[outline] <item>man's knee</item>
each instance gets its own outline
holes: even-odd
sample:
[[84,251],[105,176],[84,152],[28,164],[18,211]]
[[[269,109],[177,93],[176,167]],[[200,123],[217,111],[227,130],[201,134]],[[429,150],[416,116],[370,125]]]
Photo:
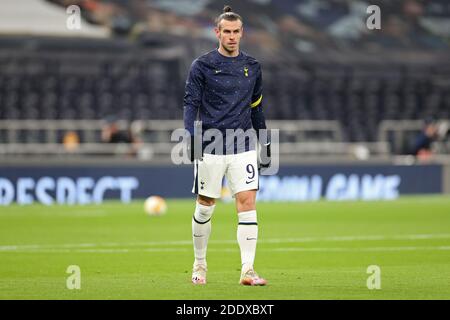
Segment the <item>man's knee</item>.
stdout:
[[197,200],[199,204],[206,206],[211,206],[215,205],[215,199],[213,198],[208,197],[200,195],[199,194]]
[[255,201],[256,196],[255,192],[247,192],[239,194],[236,197],[237,202],[237,206],[238,212],[248,211],[255,210],[256,206]]
[[239,212],[255,210],[255,202],[250,199],[246,199],[241,201],[238,203],[238,210]]

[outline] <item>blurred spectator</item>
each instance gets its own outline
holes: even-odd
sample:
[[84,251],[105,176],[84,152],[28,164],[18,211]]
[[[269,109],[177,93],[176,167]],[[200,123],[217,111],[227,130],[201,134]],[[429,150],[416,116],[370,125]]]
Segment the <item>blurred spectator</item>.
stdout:
[[64,135],[63,140],[64,149],[69,152],[73,152],[77,150],[79,146],[80,142],[80,140],[78,134],[74,131],[69,131]]
[[422,160],[426,160],[430,158],[432,154],[431,148],[432,144],[437,138],[437,126],[435,120],[427,120],[423,129],[421,133],[416,137],[412,152],[415,155]]
[[119,122],[114,118],[107,118],[104,125],[102,129],[102,135],[101,133],[102,142],[109,143],[133,143],[134,141],[132,134],[129,130],[121,130],[119,126]]
[[[396,1],[380,0],[365,1],[360,0],[227,0],[227,4],[231,5],[238,12],[248,17],[245,22],[245,29],[247,34],[246,45],[261,51],[285,53],[292,49],[308,52],[351,47],[369,51],[374,48],[421,49],[448,49],[450,11],[447,0],[400,0]],[[147,32],[175,36],[185,36],[191,38],[202,38],[216,42],[214,36],[207,27],[222,8],[223,2],[205,0],[46,0],[66,7],[70,4],[80,5],[84,19],[91,23],[107,26],[115,36],[132,35],[134,39],[140,39],[139,34]],[[375,31],[366,29],[367,8],[370,4],[377,5],[381,8],[382,29]]]
[[117,144],[129,144],[126,150],[122,149],[115,150],[121,154],[124,153],[129,156],[136,156],[138,153],[140,145],[140,140],[134,136],[129,128],[125,129],[121,128],[118,120],[112,117],[106,119],[105,123],[102,129],[101,136],[102,141],[106,143]]

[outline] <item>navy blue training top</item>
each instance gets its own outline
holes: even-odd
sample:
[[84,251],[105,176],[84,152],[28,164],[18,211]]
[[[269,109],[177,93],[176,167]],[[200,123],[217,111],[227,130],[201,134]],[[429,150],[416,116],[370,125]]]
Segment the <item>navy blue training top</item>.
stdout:
[[[194,130],[194,122],[199,112],[199,119],[202,123],[203,132],[213,128],[221,131],[225,140],[226,129],[238,129],[247,130],[252,128],[252,111],[262,110],[262,76],[260,64],[257,60],[241,51],[237,57],[225,57],[216,49],[199,57],[192,64],[186,84],[184,100],[184,121],[185,127],[193,136]],[[246,140],[245,151],[254,149],[254,142]],[[265,120],[258,117],[259,121],[264,123],[257,124],[258,128],[265,128]],[[229,152],[230,147],[224,140],[224,152]],[[235,153],[237,149],[235,141],[233,148]]]

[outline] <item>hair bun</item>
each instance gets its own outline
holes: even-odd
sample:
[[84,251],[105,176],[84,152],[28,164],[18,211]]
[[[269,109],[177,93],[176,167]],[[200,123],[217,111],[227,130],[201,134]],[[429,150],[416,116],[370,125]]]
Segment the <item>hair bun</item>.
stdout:
[[224,5],[223,12],[223,13],[232,12],[232,8],[230,6],[226,5],[225,7]]

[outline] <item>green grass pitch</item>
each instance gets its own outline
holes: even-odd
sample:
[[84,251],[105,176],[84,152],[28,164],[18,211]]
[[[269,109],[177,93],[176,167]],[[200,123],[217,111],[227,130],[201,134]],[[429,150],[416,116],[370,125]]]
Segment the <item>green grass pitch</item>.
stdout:
[[[168,214],[160,217],[149,217],[143,211],[143,202],[135,202],[129,205],[112,202],[97,206],[60,206],[46,207],[41,205],[0,207],[0,299],[283,299],[450,299],[450,198],[441,196],[426,197],[405,197],[395,201],[371,202],[258,203],[259,238],[255,269],[269,281],[267,287],[243,287],[238,285],[240,258],[236,237],[237,218],[233,204],[218,203],[214,216],[208,254],[208,285],[194,287],[190,282],[193,253],[191,241],[191,219],[195,201],[181,200],[168,200]],[[69,265],[78,265],[81,271],[81,290],[68,290],[65,284],[70,274],[65,272]],[[371,265],[379,266],[381,271],[381,289],[368,290],[366,282],[369,276],[366,269]]]

